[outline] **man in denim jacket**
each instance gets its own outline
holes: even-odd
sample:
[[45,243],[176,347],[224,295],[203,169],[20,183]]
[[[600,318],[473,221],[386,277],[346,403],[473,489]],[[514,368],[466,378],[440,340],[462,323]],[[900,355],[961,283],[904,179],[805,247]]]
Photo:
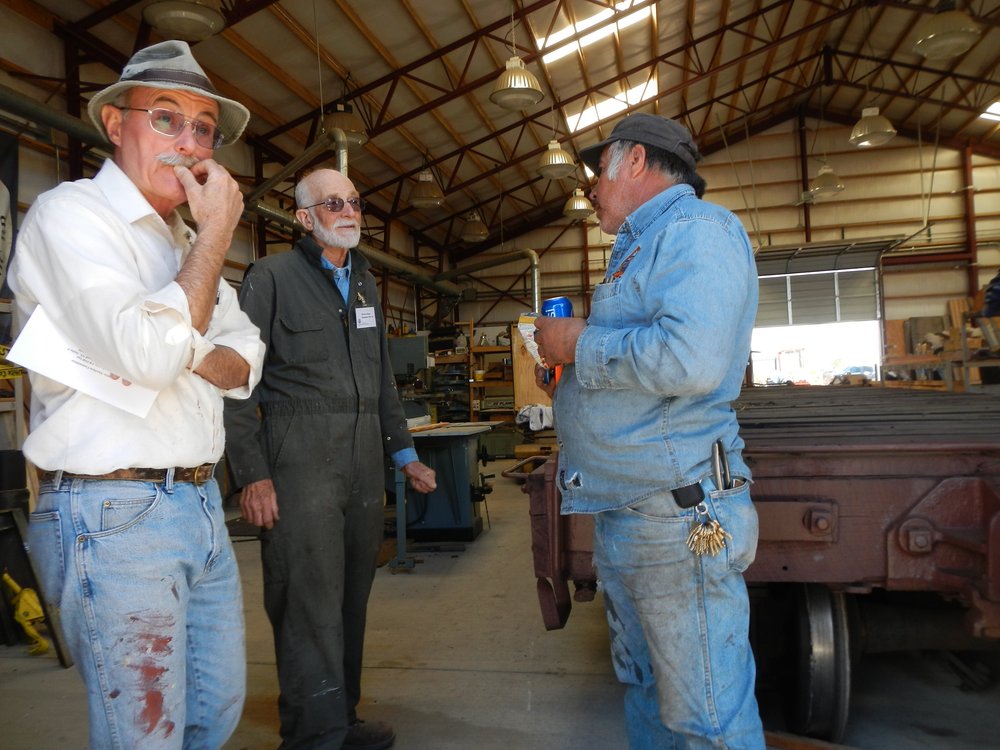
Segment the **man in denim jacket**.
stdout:
[[741,222],[729,211],[699,199],[706,183],[695,171],[700,155],[687,130],[673,120],[637,113],[617,123],[609,138],[580,152],[598,178],[591,194],[603,232],[617,235],[604,281],[594,289],[590,318],[538,318],[536,338],[546,366],[565,365],[552,397],[560,449],[558,478],[563,513],[589,513],[595,516],[594,559],[603,588],[615,671],[626,687],[625,709],[631,750],[659,748],[765,748],[754,694],[755,666],[748,639],[749,603],[742,573],[755,558],[758,520],[749,495],[750,472],[740,455],[743,446],[732,402],[740,393],[759,296],[753,252]]

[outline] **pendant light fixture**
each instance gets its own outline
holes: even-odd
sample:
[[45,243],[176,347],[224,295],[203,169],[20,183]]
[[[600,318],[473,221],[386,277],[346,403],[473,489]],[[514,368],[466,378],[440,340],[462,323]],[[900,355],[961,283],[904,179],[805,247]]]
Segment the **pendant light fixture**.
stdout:
[[576,188],[573,192],[572,196],[568,199],[563,209],[563,215],[571,219],[587,219],[594,211],[593,206],[581,188]]
[[225,19],[220,10],[220,0],[160,0],[147,5],[143,10],[143,18],[155,31],[165,38],[180,40],[192,43],[204,40],[221,31],[225,25]]
[[845,186],[844,184],[829,165],[824,163],[819,169],[815,178],[809,188],[809,194],[815,199],[828,198],[844,190]]
[[409,203],[412,207],[422,209],[437,208],[443,205],[445,197],[430,168],[426,167],[417,175],[417,182],[410,194]]
[[316,0],[312,4],[317,72],[319,87],[319,117],[320,133],[324,134],[338,128],[343,134],[343,142],[337,141],[337,169],[347,176],[347,156],[349,151],[357,149],[368,141],[368,134],[364,123],[348,102],[350,72],[342,80],[342,96],[332,104],[332,111],[324,106],[323,75],[317,17]]
[[571,155],[561,147],[557,140],[551,139],[546,150],[541,155],[535,171],[547,179],[557,179],[569,176],[576,170],[576,165]]
[[461,239],[466,242],[481,242],[486,240],[489,234],[488,228],[480,218],[478,212],[472,211],[466,216],[466,221],[461,233]]
[[856,147],[863,148],[883,145],[893,138],[898,132],[887,118],[879,113],[878,107],[867,107],[862,109],[862,117],[855,125],[849,138],[849,142]]
[[544,97],[537,79],[530,71],[526,69],[523,62],[518,56],[514,55],[507,60],[505,70],[497,80],[493,91],[489,97],[492,102],[510,110],[522,110],[541,101]]
[[514,7],[512,3],[510,38],[511,36],[510,50],[512,55],[506,62],[505,69],[498,78],[489,97],[492,102],[510,110],[522,110],[541,101],[545,97],[537,78],[530,71],[526,69],[524,63],[516,53],[516,46],[514,42]]
[[[853,128],[848,140],[853,145],[860,148],[865,148],[883,145],[889,141],[895,136],[897,131],[888,119],[879,113],[878,106],[869,106],[862,109],[862,116]],[[872,33],[872,26],[870,10],[866,7],[864,11],[866,22],[865,43],[872,58],[879,58],[883,56],[876,55],[871,43]],[[869,101],[869,86],[870,80],[878,71],[877,63],[869,73],[863,76],[865,84],[865,100]]]
[[944,60],[966,53],[979,38],[981,31],[980,26],[964,11],[957,10],[954,0],[942,0],[931,15],[927,15],[917,26],[916,34],[917,40],[912,50],[930,60]]
[[[336,102],[332,105],[333,109],[327,114],[324,124],[326,130],[338,128],[344,132],[349,148],[354,150],[368,142],[368,134],[365,125],[361,119],[353,110],[352,106],[345,101],[341,100]],[[347,92],[345,83],[345,97]]]
[[546,150],[542,153],[536,166],[536,171],[543,177],[551,180],[566,177],[576,171],[576,165],[571,154],[562,149],[556,137],[556,126],[557,120],[554,104],[551,110],[552,130],[551,137]]
[[[845,186],[826,161],[826,150],[824,145],[823,152],[823,158],[813,156],[821,165],[813,181],[809,184],[808,191],[809,200],[805,202],[828,198],[844,190]],[[812,146],[809,151],[811,155],[814,153],[817,141],[824,124],[824,102],[821,90],[819,100],[819,121],[814,134]]]

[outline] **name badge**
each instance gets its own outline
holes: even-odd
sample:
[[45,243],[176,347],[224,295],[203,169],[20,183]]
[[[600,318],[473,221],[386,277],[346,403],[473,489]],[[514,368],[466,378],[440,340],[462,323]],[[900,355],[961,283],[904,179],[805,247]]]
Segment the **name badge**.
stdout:
[[372,328],[376,326],[376,317],[374,307],[360,307],[355,309],[356,317],[356,325],[358,329]]

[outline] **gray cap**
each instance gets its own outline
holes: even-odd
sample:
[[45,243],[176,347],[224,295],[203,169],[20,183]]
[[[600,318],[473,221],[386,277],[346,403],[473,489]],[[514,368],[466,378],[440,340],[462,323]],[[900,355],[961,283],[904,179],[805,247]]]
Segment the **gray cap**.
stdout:
[[194,58],[187,43],[183,41],[169,40],[145,48],[136,52],[123,69],[120,80],[95,94],[88,103],[88,114],[99,130],[107,137],[101,117],[103,105],[113,103],[120,93],[129,88],[145,87],[169,90],[181,90],[217,101],[219,108],[218,127],[223,136],[222,145],[227,145],[236,141],[245,129],[250,117],[248,109],[240,103],[222,96],[217,92],[203,70]]
[[634,113],[617,122],[610,136],[596,144],[583,148],[580,152],[580,157],[591,170],[596,172],[605,147],[616,141],[630,141],[661,149],[674,155],[694,170],[701,156],[688,130],[682,125],[674,120],[646,113]]

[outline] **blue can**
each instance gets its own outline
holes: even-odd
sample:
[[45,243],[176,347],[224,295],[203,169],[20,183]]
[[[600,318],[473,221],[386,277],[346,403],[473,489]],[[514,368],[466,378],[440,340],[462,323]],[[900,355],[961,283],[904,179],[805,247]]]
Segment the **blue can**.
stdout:
[[573,317],[573,309],[571,300],[564,296],[547,299],[543,301],[541,311],[544,316],[553,317]]

